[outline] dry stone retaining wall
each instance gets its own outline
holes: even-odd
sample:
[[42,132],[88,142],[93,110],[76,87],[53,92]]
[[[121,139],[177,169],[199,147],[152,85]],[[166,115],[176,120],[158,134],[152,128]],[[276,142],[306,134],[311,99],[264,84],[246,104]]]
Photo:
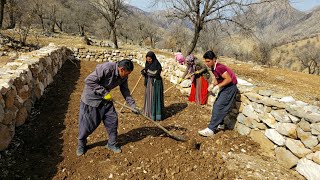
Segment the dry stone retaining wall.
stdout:
[[0,68],[0,142],[0,150],[6,149],[11,141],[15,133],[15,127],[24,124],[28,116],[35,101],[39,99],[43,94],[44,90],[53,80],[53,78],[72,52],[68,49],[64,47],[58,47],[51,44],[50,45],[33,52],[22,55],[14,61],[8,63],[4,66]]

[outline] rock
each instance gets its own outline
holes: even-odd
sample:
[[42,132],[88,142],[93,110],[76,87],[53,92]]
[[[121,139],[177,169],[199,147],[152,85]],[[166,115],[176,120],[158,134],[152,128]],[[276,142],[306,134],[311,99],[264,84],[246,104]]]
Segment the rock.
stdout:
[[279,101],[281,102],[288,103],[295,102],[295,99],[291,96],[284,96],[286,97],[282,97]]
[[275,117],[276,120],[280,122],[287,123],[291,122],[290,117],[289,119],[288,113],[284,110],[273,110],[269,113],[274,117]]
[[296,170],[307,179],[310,180],[317,180],[319,179],[320,165],[317,164],[313,162],[312,161],[305,158],[304,158],[300,160],[299,161],[297,165]]
[[250,133],[251,129],[246,126],[239,123],[237,123],[236,126],[237,131],[242,135],[248,135]]
[[287,137],[285,144],[288,149],[294,154],[298,157],[301,158],[305,157],[308,154],[313,152],[309,149],[305,148],[305,147],[299,140],[295,140],[288,138]]
[[259,120],[257,113],[254,111],[254,109],[250,103],[248,106],[247,104],[244,108],[242,113],[246,116],[252,119]]
[[265,132],[265,136],[271,140],[271,141],[280,146],[283,146],[285,143],[285,138],[278,132],[274,129],[267,129]]
[[17,127],[25,123],[26,118],[27,120],[28,114],[27,109],[28,108],[24,107],[18,111],[15,124],[16,124]]
[[[311,124],[310,126],[311,130],[314,130],[320,132],[320,123],[314,123],[316,124]],[[317,135],[318,135],[318,134],[317,133]]]
[[265,98],[263,98],[257,102],[260,103],[261,103],[267,106],[271,106],[276,107],[282,109],[280,108],[284,108],[287,106],[282,102],[280,102],[276,100],[273,98],[264,97]]
[[263,99],[263,96],[260,95],[252,92],[247,92],[249,93],[244,93],[245,96],[252,101],[257,102],[262,99]]
[[297,132],[298,138],[302,141],[305,146],[311,149],[317,145],[318,144],[318,140],[317,137],[312,135],[311,132],[304,132],[301,128],[297,128]]
[[271,90],[259,90],[258,92],[260,95],[270,97],[272,95],[273,91]]
[[295,139],[297,139],[297,134],[296,132],[297,126],[296,124],[288,123],[277,123],[275,129],[281,134],[289,137]]
[[298,163],[299,159],[300,158],[298,158],[289,151],[282,147],[278,147],[280,148],[276,148],[275,152],[277,160],[281,165],[289,169],[296,165]]
[[250,136],[255,142],[259,143],[260,146],[263,151],[269,156],[273,156],[274,154],[274,145],[269,139],[265,137],[264,133],[261,131],[253,130],[250,132]]
[[258,115],[259,119],[270,127],[273,128],[275,128],[276,124],[277,123],[275,119],[271,114],[267,113],[262,113],[264,114],[260,114]]
[[237,122],[238,122],[242,124],[244,124],[244,122],[246,118],[242,113],[239,113],[237,117]]
[[263,113],[264,111],[264,106],[261,104],[257,104],[259,103],[252,102],[251,104],[254,109],[255,112],[259,113]]
[[315,152],[315,153],[312,159],[313,161],[320,165],[320,151],[319,151]]
[[2,151],[6,149],[11,141],[13,137],[15,132],[14,130],[14,126],[7,126],[0,124],[0,151]]
[[300,118],[298,118],[289,114],[288,115],[289,117],[292,122],[296,124],[300,121]]
[[[3,121],[4,117],[4,108],[2,104],[0,102],[0,123]],[[0,95],[1,97],[3,96],[1,95]]]
[[303,131],[307,132],[311,132],[311,130],[310,123],[302,119],[298,124],[298,125]]
[[250,100],[245,96],[246,95],[241,94],[239,100],[240,101],[243,103],[249,105],[247,104],[251,104]]

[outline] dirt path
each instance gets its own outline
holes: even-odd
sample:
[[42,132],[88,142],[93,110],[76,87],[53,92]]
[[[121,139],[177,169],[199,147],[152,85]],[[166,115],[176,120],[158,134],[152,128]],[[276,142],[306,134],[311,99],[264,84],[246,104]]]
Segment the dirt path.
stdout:
[[[259,146],[246,136],[241,136],[233,131],[220,132],[211,138],[202,138],[196,133],[200,129],[206,127],[210,117],[210,110],[187,102],[187,97],[183,96],[178,91],[170,90],[165,96],[165,120],[159,123],[167,128],[178,134],[186,135],[190,140],[186,142],[178,142],[170,138],[150,122],[139,116],[126,111],[119,118],[119,142],[124,153],[114,154],[103,147],[107,141],[107,136],[102,123],[88,140],[89,151],[83,156],[78,158],[75,153],[77,143],[79,102],[83,87],[83,80],[95,67],[97,63],[89,62],[82,62],[76,67],[67,61],[62,69],[39,103],[37,104],[29,121],[17,129],[15,137],[8,150],[0,153],[0,179],[112,179],[233,179],[237,178],[248,179],[294,179],[301,178],[291,171],[279,166],[273,158],[263,156]],[[136,100],[138,106],[142,108],[144,88],[142,80],[133,95]],[[129,85],[133,87],[140,75],[141,66],[136,68],[129,78]],[[112,91],[113,97],[119,101],[124,102],[118,89]],[[171,85],[165,80],[165,89]],[[121,108],[116,105],[117,110]]]

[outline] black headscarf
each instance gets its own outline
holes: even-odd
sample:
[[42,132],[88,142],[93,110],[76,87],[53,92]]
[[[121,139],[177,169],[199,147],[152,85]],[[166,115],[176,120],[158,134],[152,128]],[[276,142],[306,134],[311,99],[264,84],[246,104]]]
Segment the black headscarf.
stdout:
[[151,51],[149,51],[146,55],[146,57],[150,57],[152,59],[152,63],[148,63],[146,60],[145,67],[146,70],[150,69],[152,71],[158,70],[158,72],[159,74],[161,70],[162,72],[162,67],[157,58],[156,57],[155,53]]

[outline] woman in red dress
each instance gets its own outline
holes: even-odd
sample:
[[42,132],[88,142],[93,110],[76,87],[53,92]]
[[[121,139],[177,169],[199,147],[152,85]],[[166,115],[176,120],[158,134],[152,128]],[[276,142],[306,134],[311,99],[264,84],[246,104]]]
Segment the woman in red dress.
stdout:
[[208,81],[210,77],[210,75],[208,72],[207,68],[204,63],[203,63],[191,54],[186,57],[185,61],[187,65],[187,68],[185,72],[182,77],[178,80],[179,84],[188,74],[191,79],[192,83],[191,88],[189,99],[190,102],[195,102],[200,105],[207,104],[208,94]]

